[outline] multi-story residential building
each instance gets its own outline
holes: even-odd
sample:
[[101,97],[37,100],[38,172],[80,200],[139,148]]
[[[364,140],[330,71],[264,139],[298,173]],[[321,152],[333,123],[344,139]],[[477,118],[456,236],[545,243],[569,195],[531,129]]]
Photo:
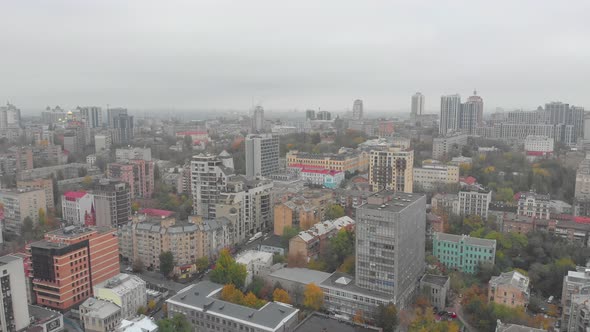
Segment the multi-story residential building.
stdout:
[[446,308],[447,304],[447,294],[450,289],[450,277],[448,276],[435,275],[429,274],[425,274],[420,281],[420,289],[423,295],[424,295],[429,299],[431,304],[438,309]]
[[323,191],[307,192],[300,196],[294,197],[288,201],[274,206],[274,231],[275,235],[282,235],[285,227],[297,227],[303,230],[307,230],[313,225],[321,221],[325,217],[325,212],[333,201],[333,197],[330,192]]
[[458,210],[456,214],[467,216],[476,215],[480,216],[484,219],[487,219],[489,205],[491,201],[492,193],[491,191],[483,190],[475,191],[461,191],[458,193],[459,199]]
[[139,316],[129,320],[123,319],[120,324],[115,331],[118,332],[158,332],[158,326],[152,318],[142,315]]
[[112,179],[116,179],[121,181],[127,183],[132,198],[149,198],[152,196],[154,188],[154,162],[150,161],[134,159],[129,161],[128,163],[109,163],[107,169],[108,178]]
[[113,143],[122,144],[129,144],[133,140],[134,128],[134,117],[126,114],[119,114],[113,118],[113,125],[112,139]]
[[577,294],[571,296],[571,304],[569,320],[566,322],[562,322],[563,330],[568,332],[585,331],[590,328],[590,294]]
[[445,136],[450,133],[457,132],[460,128],[461,100],[460,96],[457,94],[453,95],[441,96],[440,120],[439,129],[439,133],[441,136]]
[[107,126],[110,128],[115,128],[115,117],[119,116],[120,115],[126,115],[127,113],[127,109],[123,108],[107,108]]
[[490,280],[488,286],[488,298],[490,303],[495,303],[504,305],[515,308],[518,307],[527,307],[530,296],[530,282],[529,278],[516,271],[502,273],[498,276],[493,276]]
[[149,147],[142,148],[138,147],[129,147],[127,148],[117,148],[115,157],[117,162],[121,163],[128,162],[132,160],[141,160],[150,161],[152,160],[151,153],[151,148]]
[[21,234],[21,228],[26,217],[29,217],[35,224],[39,219],[39,210],[46,210],[46,203],[45,190],[41,189],[26,190],[24,189],[6,189],[4,190],[0,190],[0,201],[1,211],[3,215],[3,226],[5,230],[18,234]]
[[536,193],[531,191],[527,193],[520,193],[520,197],[518,201],[517,208],[518,206],[517,213],[520,215],[532,217],[539,219],[550,219],[550,196]]
[[363,108],[363,101],[359,99],[356,99],[353,104],[352,119],[355,120],[362,120],[363,118],[364,109]]
[[114,180],[102,179],[94,185],[92,192],[94,198],[95,220],[96,226],[103,226],[118,227],[128,222],[131,217],[131,195],[127,185],[125,182],[121,182]]
[[110,301],[93,298],[87,298],[79,307],[79,309],[82,326],[86,332],[105,332],[114,331],[117,326],[119,325],[122,320],[120,307]]
[[554,139],[544,136],[530,135],[526,137],[524,144],[524,150],[528,156],[547,156],[552,154],[554,150]]
[[82,117],[88,125],[89,128],[99,128],[103,126],[103,121],[102,110],[100,107],[92,106],[88,106],[84,107],[78,107],[77,109]]
[[474,90],[474,95],[469,97],[467,101],[460,106],[459,123],[459,128],[461,132],[470,135],[476,135],[476,128],[483,125],[483,99],[479,96],[477,96],[477,92]]
[[421,116],[424,110],[425,98],[425,96],[419,92],[417,92],[412,96],[411,101],[411,117],[415,119],[417,116]]
[[413,189],[413,166],[414,158],[413,150],[405,150],[398,148],[391,148],[386,150],[382,150],[370,151],[369,183],[372,185],[373,191],[390,190],[398,192],[412,193]]
[[[579,216],[590,216],[590,154],[586,154],[585,158],[579,165],[576,172],[576,176],[574,196],[574,215]],[[589,131],[588,131],[590,136],[590,129]]]
[[271,134],[251,134],[246,137],[245,142],[246,170],[246,176],[251,177],[256,177],[261,176],[265,177],[275,173],[279,172],[279,136],[275,136]]
[[293,150],[289,151],[286,156],[287,166],[295,165],[302,166],[306,168],[319,167],[326,169],[352,173],[356,171],[362,172],[367,170],[369,166],[369,156],[367,152],[361,151],[350,151],[341,149],[338,154],[316,154],[300,152]]
[[318,110],[316,119],[319,120],[328,121],[332,120],[331,113],[327,111],[319,111]]
[[459,214],[460,209],[459,208],[459,198],[458,194],[447,194],[437,193],[432,197],[431,202],[432,210],[438,214],[442,213],[451,214]]
[[503,323],[499,320],[498,319],[496,327],[495,332],[547,332],[547,330],[543,329],[539,329],[527,326],[514,324],[504,323]]
[[356,208],[366,203],[367,199],[372,193],[371,191],[350,190],[342,189],[337,189],[333,192],[334,196],[334,200],[344,208],[347,215],[354,219],[356,218]]
[[191,184],[193,200],[193,209],[194,213],[199,215],[206,219],[210,219],[215,217],[215,207],[219,199],[220,193],[225,190],[229,177],[234,174],[233,161],[231,157],[200,154],[192,157],[191,164]]
[[76,178],[80,176],[80,169],[88,170],[88,165],[84,163],[70,163],[68,164],[36,168],[19,172],[17,176],[17,180],[30,180],[38,178],[47,178],[52,176],[59,180],[60,178],[67,179]]
[[458,235],[442,233],[434,233],[433,240],[433,255],[444,265],[450,269],[455,269],[465,273],[473,274],[477,272],[480,264],[494,264],[495,260],[496,240],[481,239],[464,235]]
[[349,217],[345,216],[337,219],[321,222],[316,224],[308,230],[302,231],[300,233],[289,240],[289,255],[305,257],[308,260],[312,258],[317,258],[322,253],[323,253],[329,241],[329,239],[336,235],[341,229],[350,229],[354,228],[354,221]]
[[245,266],[246,266],[247,274],[245,284],[247,287],[250,284],[255,276],[259,277],[263,277],[271,272],[271,267],[273,264],[273,254],[268,252],[258,251],[252,250],[248,250],[240,253],[236,258],[236,262]]
[[252,124],[251,129],[253,133],[260,133],[264,131],[264,111],[263,107],[259,106],[257,106],[253,109],[252,114]]
[[273,182],[265,179],[256,179],[248,178],[242,175],[237,175],[229,178],[223,192],[219,193],[219,197],[215,209],[215,215],[217,218],[222,217],[229,219],[232,223],[234,231],[234,237],[235,241],[240,242],[244,241],[257,233],[266,231],[270,228],[273,221],[272,216],[272,194]]
[[464,134],[458,134],[453,136],[443,137],[438,137],[433,139],[433,148],[432,157],[437,160],[447,160],[451,159],[455,155],[460,155],[462,147],[468,144],[469,136]]
[[0,107],[0,130],[4,130],[16,128],[21,128],[21,114],[20,109],[13,105],[9,103],[6,104],[8,105]]
[[442,185],[450,185],[459,183],[459,167],[451,165],[441,165],[434,164],[430,165],[425,165],[421,168],[413,168],[413,176],[414,184],[418,185],[422,190],[429,191],[433,190]]
[[12,255],[0,256],[0,297],[2,300],[0,307],[0,322],[2,331],[22,331],[31,324],[27,299],[26,285],[23,264],[23,260],[19,257]]
[[62,229],[46,233],[44,240],[30,244],[30,249],[33,268],[33,288],[38,304],[59,310],[66,310],[82,302],[93,295],[92,286],[100,283],[119,274],[120,267],[119,260],[119,249],[115,230],[111,228],[90,228],[70,226]]
[[563,282],[561,298],[562,314],[561,323],[562,321],[562,331],[577,331],[575,330],[570,330],[568,326],[572,325],[573,326],[576,319],[570,319],[570,316],[574,316],[576,314],[572,312],[573,302],[573,298],[575,295],[590,294],[590,268],[577,266],[575,271],[569,271],[567,275],[563,278]]
[[395,305],[402,309],[408,305],[419,286],[418,282],[425,269],[424,261],[425,253],[425,212],[426,198],[420,195],[388,191],[382,191],[369,197],[367,203],[357,209],[356,234],[356,285],[365,289],[390,294]]
[[62,206],[62,217],[69,225],[83,225],[87,224],[91,225],[95,224],[95,216],[94,197],[91,193],[80,191],[76,192],[74,191],[64,192],[61,200]]
[[208,281],[202,281],[186,288],[166,301],[168,309],[168,316],[172,317],[177,314],[186,315],[195,331],[211,332],[224,330],[228,332],[249,331],[271,332],[292,331],[298,320],[297,315],[299,310],[290,305],[278,302],[269,302],[259,310],[221,300],[220,295],[223,285],[216,284]]
[[41,189],[45,191],[46,209],[55,209],[55,203],[53,193],[53,180],[49,178],[50,179],[46,179],[38,178],[40,179],[26,180],[17,180],[17,188],[27,191],[30,190],[36,190]]
[[179,276],[184,276],[196,272],[195,262],[198,258],[205,257],[213,258],[220,250],[232,244],[232,232],[231,225],[227,219],[221,218],[214,220],[200,220],[196,218],[190,218],[188,222],[177,222],[176,218],[164,212],[160,217],[153,217],[146,215],[140,215],[134,216],[132,221],[120,228],[118,234],[122,257],[132,262],[140,261],[144,266],[158,270],[160,267],[159,254],[169,251],[173,254],[175,263],[173,274]]
[[101,283],[93,286],[94,298],[112,302],[121,308],[121,317],[124,319],[129,319],[135,317],[140,307],[146,307],[147,303],[146,282],[142,279],[135,275],[124,274],[122,273]]

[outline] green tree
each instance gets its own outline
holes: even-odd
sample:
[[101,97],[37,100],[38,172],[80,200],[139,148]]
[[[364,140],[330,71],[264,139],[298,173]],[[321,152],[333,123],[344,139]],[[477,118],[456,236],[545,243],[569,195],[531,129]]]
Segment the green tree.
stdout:
[[208,257],[204,256],[202,257],[197,259],[195,263],[197,271],[202,271],[206,270],[209,266],[209,262],[210,264]]
[[283,230],[282,240],[285,245],[288,245],[290,239],[295,236],[300,232],[300,229],[297,227],[293,227],[286,226]]
[[215,269],[211,272],[210,277],[211,281],[221,284],[232,284],[241,289],[244,285],[247,274],[247,270],[245,265],[237,263],[226,248],[220,252],[220,255],[216,262]]
[[345,214],[344,208],[338,204],[332,204],[327,210],[325,213],[325,219],[328,220],[333,220],[344,216]]
[[166,252],[162,252],[159,257],[160,263],[160,271],[163,275],[167,276],[173,271],[174,267],[174,257],[172,253],[173,252],[167,251]]
[[175,314],[172,318],[168,318],[160,320],[156,322],[159,332],[190,332],[193,330],[191,324],[184,315],[180,314]]
[[383,332],[395,332],[398,324],[398,313],[397,309],[395,305],[391,304],[386,305],[380,304],[377,309],[375,321],[377,326],[383,329]]

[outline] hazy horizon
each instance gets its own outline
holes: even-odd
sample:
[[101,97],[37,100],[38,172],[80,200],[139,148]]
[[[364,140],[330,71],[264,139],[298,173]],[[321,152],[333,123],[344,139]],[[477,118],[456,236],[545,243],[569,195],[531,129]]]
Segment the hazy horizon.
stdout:
[[78,105],[117,106],[135,110],[174,110],[178,112],[205,110],[247,110],[256,103],[274,112],[313,109],[344,111],[352,108],[353,99],[363,99],[366,111],[401,113],[409,110],[411,94],[419,91],[426,95],[426,112],[437,113],[441,95],[458,93],[465,99],[476,89],[483,98],[486,112],[497,108],[531,110],[550,101],[561,101],[580,106],[590,106],[586,77],[590,70],[590,46],[583,42],[590,33],[590,23],[584,15],[590,10],[590,1],[571,1],[566,4],[552,1],[502,1],[479,3],[466,1],[394,3],[390,1],[346,2],[332,0],[289,3],[266,0],[241,2],[229,1],[89,1],[57,0],[34,2],[5,2],[1,7],[6,14],[0,22],[0,35],[3,45],[0,91],[0,104],[11,101],[27,114],[57,105],[70,109]]

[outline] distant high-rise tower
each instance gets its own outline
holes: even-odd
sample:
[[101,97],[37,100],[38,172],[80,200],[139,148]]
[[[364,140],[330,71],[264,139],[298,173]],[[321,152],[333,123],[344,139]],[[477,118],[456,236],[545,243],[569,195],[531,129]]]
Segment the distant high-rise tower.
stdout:
[[459,94],[443,96],[441,98],[440,118],[439,134],[443,136],[450,132],[456,131],[460,129],[461,98]]
[[419,92],[417,92],[412,96],[411,105],[411,117],[414,118],[423,114],[425,98],[424,95]]
[[395,305],[399,308],[407,307],[411,302],[418,289],[419,280],[425,269],[425,223],[426,197],[421,195],[386,191],[382,191],[367,197],[367,203],[357,208],[356,213],[356,285],[362,288],[391,295]]
[[252,122],[252,132],[257,133],[263,132],[264,130],[264,109],[260,106],[256,106],[254,110],[253,109]]
[[364,113],[363,106],[363,101],[358,99],[354,101],[353,106],[353,112],[352,116],[354,120],[361,120],[363,117],[363,111]]
[[246,176],[251,177],[261,176],[265,177],[279,171],[279,137],[271,134],[251,134],[246,137],[245,144],[246,166]]
[[316,119],[315,110],[306,110],[306,120],[314,120]]
[[91,106],[87,107],[79,107],[77,108],[82,116],[85,120],[89,128],[95,128],[102,127],[103,123],[102,114],[102,110],[100,107]]
[[462,132],[472,135],[476,133],[476,128],[483,125],[483,100],[479,95],[478,97],[475,90],[474,95],[468,98],[467,102],[461,105],[460,123],[459,125]]
[[107,124],[109,128],[115,128],[114,125],[114,118],[118,116],[123,114],[127,115],[127,109],[123,108],[107,108]]
[[5,106],[0,106],[0,129],[16,128],[20,128],[20,123],[21,119],[20,110],[13,105],[9,103]]
[[115,129],[113,137],[113,141],[118,144],[128,144],[132,142],[133,136],[133,130],[134,126],[133,117],[126,114],[119,114],[113,118],[113,128]]

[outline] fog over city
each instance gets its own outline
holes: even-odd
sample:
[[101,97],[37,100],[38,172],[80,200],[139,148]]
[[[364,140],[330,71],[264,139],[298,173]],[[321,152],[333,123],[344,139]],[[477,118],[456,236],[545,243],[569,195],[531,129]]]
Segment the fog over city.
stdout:
[[490,111],[497,107],[533,109],[547,101],[560,100],[581,106],[590,106],[587,79],[590,69],[590,44],[585,42],[590,34],[589,1],[568,1],[566,5],[559,1],[412,1],[293,1],[56,1],[4,1],[0,7],[1,74],[0,99],[18,105],[26,113],[38,112],[48,105],[73,108],[79,105],[123,106],[133,110],[246,110],[259,103],[271,111],[317,108],[335,111],[351,109],[353,99],[362,98],[368,111],[408,112],[410,94],[420,90],[426,97],[426,113],[438,113],[440,95],[458,93],[467,98],[475,88],[486,100],[485,108]]

